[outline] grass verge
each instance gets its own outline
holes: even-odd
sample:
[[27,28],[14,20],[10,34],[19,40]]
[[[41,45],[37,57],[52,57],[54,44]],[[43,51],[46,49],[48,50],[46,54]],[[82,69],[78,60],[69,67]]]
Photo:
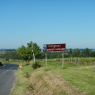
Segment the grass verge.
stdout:
[[17,81],[15,87],[12,91],[10,95],[26,95],[26,88],[29,84],[30,76],[33,71],[32,67],[31,66],[31,62],[29,65],[25,65],[25,63],[22,64],[24,64],[24,68],[18,68],[18,69],[15,74],[17,78]]

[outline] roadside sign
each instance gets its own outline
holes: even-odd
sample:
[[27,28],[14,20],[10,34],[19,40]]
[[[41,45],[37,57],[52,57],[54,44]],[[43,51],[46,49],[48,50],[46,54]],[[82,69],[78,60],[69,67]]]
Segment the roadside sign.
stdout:
[[66,44],[44,44],[43,47],[43,52],[47,52],[58,51],[65,51],[66,49]]

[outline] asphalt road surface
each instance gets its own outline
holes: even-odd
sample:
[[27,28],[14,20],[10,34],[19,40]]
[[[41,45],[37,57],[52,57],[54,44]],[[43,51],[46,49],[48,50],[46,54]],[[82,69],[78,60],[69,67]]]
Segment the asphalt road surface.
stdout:
[[5,66],[4,67],[0,67],[0,95],[9,95],[11,91],[11,90],[13,87],[15,83],[16,79],[15,75],[14,77],[15,72],[18,68],[18,65],[14,64],[5,64]]

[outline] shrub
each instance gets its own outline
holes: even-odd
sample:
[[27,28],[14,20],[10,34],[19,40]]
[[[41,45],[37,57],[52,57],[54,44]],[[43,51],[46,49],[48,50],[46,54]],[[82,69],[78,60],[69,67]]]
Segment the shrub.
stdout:
[[37,63],[33,64],[32,63],[32,67],[35,69],[42,67],[43,66]]

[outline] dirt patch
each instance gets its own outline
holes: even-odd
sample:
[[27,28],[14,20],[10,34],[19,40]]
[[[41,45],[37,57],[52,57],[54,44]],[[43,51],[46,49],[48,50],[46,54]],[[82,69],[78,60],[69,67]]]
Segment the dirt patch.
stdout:
[[32,78],[30,82],[31,82],[31,86],[28,86],[27,89],[27,93],[26,91],[27,95],[84,95],[88,94],[85,92],[81,92],[80,89],[76,88],[76,87],[71,85],[70,83],[54,73],[53,73],[50,71],[44,71],[43,67],[41,70],[40,68],[37,72],[36,70],[34,73],[33,72],[31,76]]

